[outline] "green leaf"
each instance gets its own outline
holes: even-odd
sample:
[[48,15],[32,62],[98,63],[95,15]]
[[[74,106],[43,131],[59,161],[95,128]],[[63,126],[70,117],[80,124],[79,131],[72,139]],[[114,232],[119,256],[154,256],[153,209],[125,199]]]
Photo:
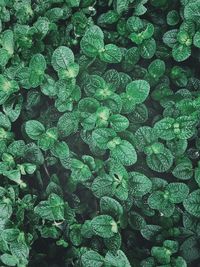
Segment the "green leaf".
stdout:
[[114,131],[119,132],[123,131],[127,129],[129,125],[129,121],[126,117],[119,114],[113,114],[115,115],[111,115],[109,119],[111,127],[112,127]]
[[7,170],[9,171],[4,171],[4,172],[3,174],[9,179],[19,184],[23,185],[23,183],[21,179],[21,174],[19,170]]
[[10,58],[10,56],[7,50],[3,48],[1,48],[0,51],[0,63],[2,67],[5,67],[7,64]]
[[35,54],[31,59],[31,60],[29,64],[29,80],[30,86],[32,86],[34,88],[38,87],[43,81],[44,79],[44,72],[46,68],[46,62],[44,56],[41,54]]
[[196,118],[192,116],[179,116],[181,117],[177,118],[177,123],[179,124],[180,132],[177,129],[177,134],[180,139],[187,139],[191,138],[194,134],[195,132],[195,128],[194,128],[197,122]]
[[98,177],[93,181],[92,186],[91,188],[93,193],[96,197],[100,198],[104,196],[113,196],[116,187],[115,187],[113,178],[112,177],[108,175],[104,175],[103,177]]
[[122,140],[118,145],[117,143],[115,147],[111,149],[111,158],[113,158],[118,161],[122,164],[126,166],[129,166],[135,164],[137,160],[137,155],[135,150],[131,143],[125,140]]
[[171,254],[170,251],[163,247],[158,247],[154,246],[151,250],[151,255],[161,264],[169,264],[170,262],[170,258]]
[[127,267],[131,267],[130,263],[123,251],[119,250],[116,253],[108,252],[105,257],[105,262],[110,265],[114,267],[122,267],[120,266]]
[[197,238],[194,236],[190,236],[192,237],[187,238],[183,243],[180,248],[181,253],[186,260],[192,262],[190,261],[194,261],[198,259],[199,259],[199,253],[200,251]]
[[74,55],[71,49],[67,47],[63,46],[60,46],[54,51],[52,56],[51,63],[54,69],[54,70],[58,71],[63,69],[67,69],[69,65],[74,63]]
[[46,18],[41,17],[40,16],[34,24],[34,26],[37,30],[37,34],[39,39],[43,39],[47,34],[49,30],[50,26],[49,28],[50,25],[49,20],[45,17]]
[[58,94],[57,92],[58,99],[62,100],[60,101],[65,101],[71,96],[73,91],[75,87],[75,80],[73,79],[69,80],[60,80],[56,82],[56,87]]
[[190,2],[185,6],[184,13],[184,17],[189,20],[193,20],[195,22],[199,20],[200,16],[200,2],[197,0],[198,1]]
[[59,231],[54,227],[56,226],[48,227],[46,226],[41,229],[40,230],[41,236],[44,238],[51,238],[55,239],[59,238]]
[[179,249],[179,243],[177,241],[169,240],[165,240],[163,243],[163,247],[164,247],[170,250],[171,253],[177,253]]
[[91,113],[95,113],[100,106],[99,102],[95,99],[91,97],[87,97],[82,99],[81,99],[78,104],[78,108],[81,113],[81,115],[84,119],[85,117],[87,118]]
[[122,54],[120,48],[119,49],[116,45],[112,44],[107,44],[109,45],[105,45],[104,49],[101,53],[100,51],[100,55],[99,55],[101,60],[107,63],[120,63],[122,59]]
[[[117,179],[113,182],[115,182],[114,185],[116,186],[115,191],[115,195],[118,199],[123,201],[128,199],[128,184],[126,180],[124,179],[121,180],[121,181]],[[120,180],[120,177],[119,178]]]
[[69,63],[66,69],[63,69],[59,70],[58,75],[60,79],[70,79],[74,78],[78,75],[79,71],[79,65],[76,63],[71,63],[70,65]]
[[164,75],[165,71],[165,62],[159,59],[154,60],[149,66],[148,69],[149,74],[153,77],[153,78],[158,79],[162,76]]
[[143,80],[137,80],[128,84],[126,88],[127,94],[132,97],[135,103],[136,104],[137,104],[141,103],[145,101],[149,94],[150,88],[150,86],[147,81]]
[[147,121],[148,117],[148,112],[147,108],[145,104],[137,104],[134,109],[129,116],[128,114],[128,118],[130,122],[131,123],[135,122],[136,123],[143,123]]
[[172,139],[174,140],[167,141],[167,146],[170,150],[172,152],[173,156],[178,157],[182,155],[183,155],[187,148],[188,144],[187,140],[183,139]]
[[102,30],[97,26],[92,26],[87,30],[80,43],[81,48],[84,54],[89,57],[95,57],[101,52],[104,50],[104,36]]
[[118,21],[119,17],[119,15],[113,10],[109,10],[108,12],[104,13],[101,14],[98,19],[98,24],[103,26],[103,25],[107,24],[109,25],[114,23]]
[[115,252],[120,249],[122,241],[122,239],[120,233],[116,233],[113,237],[109,238],[105,238],[104,241],[105,246],[107,247],[109,251]]
[[123,214],[123,209],[120,203],[116,200],[110,197],[105,196],[100,199],[100,203],[101,213],[102,213],[112,216],[113,218],[117,218]]
[[12,243],[18,239],[19,237],[20,233],[19,229],[9,228],[11,229],[6,229],[1,233],[1,237],[4,238],[2,239],[8,243]]
[[142,236],[147,240],[153,241],[157,239],[156,238],[160,233],[162,231],[162,227],[157,225],[146,225],[141,231]]
[[197,31],[194,36],[193,41],[194,46],[197,46],[195,47],[200,48],[200,32],[198,31]]
[[16,96],[15,95],[11,97],[3,104],[3,109],[5,113],[9,118],[11,122],[12,122],[16,121],[19,117],[22,109],[23,99],[24,98],[20,95]]
[[23,140],[19,140],[12,142],[8,147],[8,148],[7,152],[12,155],[18,157],[22,157],[24,155],[25,143]]
[[172,259],[172,264],[177,267],[187,267],[187,262],[186,262],[184,258],[183,260],[183,258],[179,256],[180,257],[175,258],[177,259]]
[[169,194],[169,198],[172,203],[179,203],[183,202],[183,201],[187,196],[189,193],[189,189],[187,185],[183,183],[169,183],[171,184],[167,185],[166,190]]
[[181,139],[187,139],[191,138],[194,134],[195,133],[195,129],[194,127],[196,123],[196,119],[194,117],[190,116],[181,116],[176,119],[176,120],[173,118],[167,117],[157,122],[154,126],[154,128],[157,132],[157,133],[160,137],[161,138],[165,140],[171,140],[177,137]]
[[183,44],[177,44],[173,47],[172,51],[172,55],[174,59],[178,62],[180,62],[184,61],[190,57],[191,53],[191,49],[190,47]]
[[38,121],[34,120],[29,120],[31,121],[27,121],[25,125],[25,130],[27,134],[30,138],[34,140],[38,140],[43,133],[45,132],[45,128],[44,128],[43,124]]
[[194,216],[200,218],[200,189],[198,189],[189,194],[187,198],[185,199],[183,203],[184,207],[186,210],[187,211]]
[[191,178],[192,178],[193,174],[193,167],[191,162],[189,161],[185,161],[187,162],[181,162],[175,166],[175,167],[172,172],[173,175],[177,178],[181,180],[187,180]]
[[55,140],[54,140],[50,138],[49,137],[46,133],[45,133],[41,135],[38,140],[38,145],[42,150],[46,151],[51,148],[51,147],[53,144]]
[[79,160],[73,159],[71,165],[72,173],[71,175],[74,180],[78,182],[84,182],[90,179],[92,175],[92,174],[88,166],[80,161]]
[[172,167],[173,161],[173,156],[170,151],[170,150],[164,147],[160,149],[155,147],[152,154],[148,155],[146,160],[149,167],[151,169],[157,172],[163,172],[167,171]]
[[93,233],[91,225],[91,221],[90,220],[86,220],[82,225],[81,230],[81,235],[85,238],[90,238],[92,237],[94,233]]
[[138,45],[141,45],[143,41],[143,38],[141,34],[142,33],[138,34],[134,32],[130,34],[129,37],[131,40],[133,42]]
[[117,113],[121,112],[122,106],[122,100],[120,96],[114,93],[112,93],[112,95],[104,101],[105,105],[106,106],[112,111],[110,112]]
[[137,32],[142,30],[144,26],[144,24],[142,20],[142,19],[137,16],[132,16],[128,18],[127,23],[127,27],[130,33],[131,32]]
[[18,241],[18,240],[14,242],[13,241],[10,245],[10,250],[13,256],[15,256],[19,260],[23,262],[24,261],[27,265],[27,261],[29,254],[29,248],[25,242],[24,238],[23,237],[22,241]]
[[[95,115],[93,114],[87,119],[91,118],[93,119],[90,121],[94,121],[93,117],[94,115],[95,119],[96,127],[100,128],[103,127],[107,127],[108,125],[108,121],[110,114],[110,110],[108,108],[104,107],[99,107]],[[88,120],[86,119],[85,119],[86,122]]]
[[157,133],[157,135],[161,138],[165,140],[171,140],[175,138],[175,134],[174,131],[176,131],[175,119],[173,118],[166,117],[159,121],[154,125],[154,128]]
[[141,265],[144,267],[154,267],[155,265],[155,261],[153,257],[149,257],[147,258],[143,260],[142,259]]
[[180,19],[179,14],[176,10],[172,10],[168,12],[167,17],[167,24],[171,26],[175,26],[177,23],[178,25],[178,23]]
[[100,254],[95,251],[91,251],[93,250],[89,251],[88,251],[81,256],[81,261],[83,265],[83,267],[100,267],[104,265],[104,259]]
[[67,4],[71,7],[79,7],[80,3],[80,0],[66,0]]
[[11,128],[11,124],[9,119],[6,115],[1,112],[0,113],[0,127],[2,127],[7,130],[10,130]]
[[195,179],[195,180],[200,187],[200,164],[198,161],[198,165],[195,169],[194,175]]
[[[129,49],[125,52],[124,59],[122,62],[123,69],[126,71],[131,71],[137,63],[139,61],[140,57],[139,49],[137,47],[133,47]],[[125,74],[124,72],[123,74]]]
[[34,209],[35,214],[36,214],[41,218],[47,220],[53,221],[58,220],[64,220],[64,202],[62,198],[61,198],[57,195],[53,193],[49,196],[49,197],[47,201],[41,201]]
[[11,201],[9,199],[5,199],[2,201],[0,201],[0,217],[2,220],[9,219],[11,217],[13,210]]
[[18,263],[18,258],[12,255],[6,253],[4,254],[0,257],[0,258],[3,264],[5,264],[7,266],[16,266]]
[[37,166],[36,168],[36,165],[29,163],[26,163],[22,164],[22,165],[24,169],[25,173],[29,174],[33,174],[36,170]]
[[152,183],[150,179],[145,176],[144,174],[137,172],[130,172],[129,175],[129,190],[132,196],[135,197],[141,197],[150,192],[152,187]]
[[0,94],[0,105],[1,105],[8,99],[10,95],[18,91],[19,90],[19,86],[17,82],[13,80],[8,80],[7,78],[0,74],[0,89],[1,87]]
[[178,30],[176,29],[171,30],[166,32],[165,33],[163,36],[163,41],[168,47],[173,48],[174,46],[177,42],[177,38]]
[[[110,96],[110,89],[109,91],[107,87],[106,89],[108,90],[102,90],[103,89],[105,89],[106,85],[106,84],[105,80],[101,77],[97,75],[87,75],[86,77],[87,81],[88,82],[83,84],[83,88],[87,96],[95,96],[97,99],[103,95],[103,93],[109,96]],[[90,102],[91,101],[90,99],[92,98],[89,98]],[[98,100],[102,100],[102,98],[101,99]],[[101,90],[97,90],[100,89],[101,89]],[[88,99],[87,97],[86,99]],[[100,96],[99,95],[100,93]]]
[[109,238],[113,236],[114,236],[114,234],[118,232],[118,227],[116,223],[111,216],[107,215],[101,215],[94,217],[91,222],[91,225],[93,230],[95,234],[103,238]]
[[143,31],[142,31],[141,35],[144,40],[148,39],[152,37],[154,33],[154,25],[152,23],[148,23],[146,26],[146,29]]
[[41,149],[45,151],[51,148],[54,144],[57,138],[58,133],[57,132],[57,128],[53,127],[53,128],[48,129],[46,133],[42,134],[42,136],[40,136],[38,141],[38,145]]
[[146,225],[145,219],[138,213],[136,212],[131,212],[129,216],[129,223],[130,225],[133,230],[139,230],[143,229]]
[[9,30],[5,30],[4,32],[3,30],[2,37],[2,46],[6,51],[7,49],[8,54],[11,56],[13,55],[14,51],[14,38],[13,31]]
[[134,10],[134,14],[139,16],[143,15],[147,12],[147,8],[142,4],[138,4],[136,7],[135,12]]
[[77,113],[75,112],[69,112],[64,114],[59,118],[57,126],[58,128],[59,135],[61,138],[66,137],[76,132],[78,128],[79,118]]
[[151,59],[154,55],[156,51],[156,43],[154,39],[152,38],[145,40],[144,41],[140,47],[140,55],[143,57],[141,58],[147,59]]
[[129,2],[129,0],[117,0],[116,3],[116,10],[118,13],[119,14],[123,13],[123,12],[128,10]]
[[56,95],[57,93],[55,89],[55,83],[54,79],[49,76],[46,75],[46,80],[41,86],[41,90],[43,94],[48,96],[51,97]]
[[70,237],[70,241],[71,241],[73,245],[78,246],[80,246],[82,242],[83,239],[81,235],[81,225],[79,224],[75,224],[71,226],[69,237]]
[[152,128],[148,126],[142,126],[144,127],[140,127],[135,133],[134,140],[135,138],[134,143],[138,151],[144,151],[146,147],[153,143],[157,141],[158,137],[156,131]]
[[110,69],[108,70],[104,73],[103,77],[106,82],[111,84],[118,88],[120,84],[120,75],[118,71],[114,69]]
[[66,142],[62,141],[63,142],[55,142],[54,145],[51,150],[51,153],[55,156],[61,159],[64,159],[69,157],[69,148]]
[[164,214],[164,216],[169,217],[173,214],[175,206],[174,205],[168,198],[167,196],[166,198],[166,193],[161,191],[156,191],[150,195],[148,199],[148,205],[153,209],[155,209]]
[[107,149],[107,145],[110,140],[116,136],[116,134],[114,130],[105,128],[100,128],[102,129],[95,129],[92,133],[92,137],[94,141],[95,144],[101,149]]

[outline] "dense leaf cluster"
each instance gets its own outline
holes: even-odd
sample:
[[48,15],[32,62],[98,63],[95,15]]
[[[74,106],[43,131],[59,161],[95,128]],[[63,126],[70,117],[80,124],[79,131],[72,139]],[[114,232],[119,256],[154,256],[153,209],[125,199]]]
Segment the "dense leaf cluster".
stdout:
[[200,255],[200,93],[199,63],[200,59],[200,0],[35,0],[0,0],[0,187],[0,266],[35,267],[132,267],[199,267]]

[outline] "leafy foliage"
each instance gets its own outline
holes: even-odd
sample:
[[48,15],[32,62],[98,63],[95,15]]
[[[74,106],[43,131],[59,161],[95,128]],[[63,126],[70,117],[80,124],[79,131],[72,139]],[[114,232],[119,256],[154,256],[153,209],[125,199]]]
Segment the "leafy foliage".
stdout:
[[192,267],[199,266],[200,256],[200,82],[198,66],[200,59],[200,0],[43,0],[0,0],[0,187],[0,266],[33,267],[71,267]]

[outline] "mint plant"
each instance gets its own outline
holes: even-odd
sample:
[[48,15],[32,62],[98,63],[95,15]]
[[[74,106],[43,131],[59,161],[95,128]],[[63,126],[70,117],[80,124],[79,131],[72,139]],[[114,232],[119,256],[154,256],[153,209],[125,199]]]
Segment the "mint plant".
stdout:
[[33,267],[37,266],[50,267],[192,267],[199,266],[200,256],[200,108],[200,82],[198,66],[200,57],[200,0],[43,0],[0,0],[0,266]]

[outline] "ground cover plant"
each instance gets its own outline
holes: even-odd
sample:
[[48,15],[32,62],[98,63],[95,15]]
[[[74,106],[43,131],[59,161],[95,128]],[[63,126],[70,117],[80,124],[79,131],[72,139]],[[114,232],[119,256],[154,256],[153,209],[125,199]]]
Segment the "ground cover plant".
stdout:
[[200,0],[35,0],[0,0],[0,266],[35,267],[131,267],[196,267],[200,266],[200,110]]

